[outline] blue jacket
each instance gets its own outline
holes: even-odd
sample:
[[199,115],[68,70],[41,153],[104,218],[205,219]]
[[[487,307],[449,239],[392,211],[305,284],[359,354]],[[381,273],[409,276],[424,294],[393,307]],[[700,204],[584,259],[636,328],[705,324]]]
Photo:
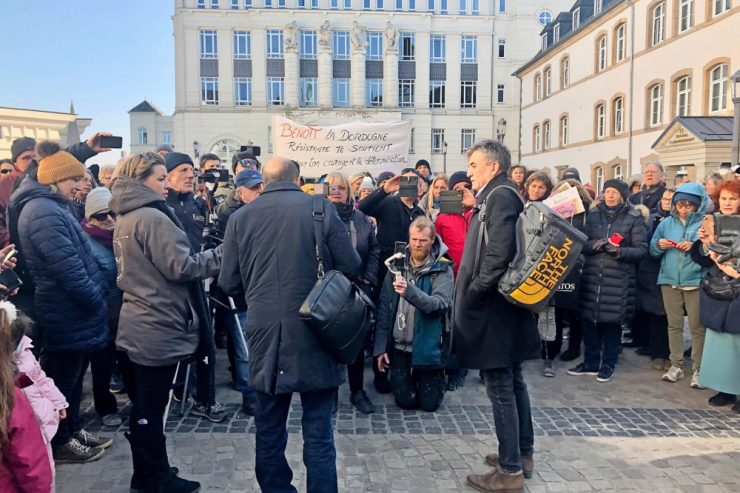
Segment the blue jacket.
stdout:
[[66,201],[49,187],[42,185],[30,176],[25,178],[11,198],[11,208],[18,211],[18,232],[20,247],[35,285],[36,320],[43,334],[45,350],[52,352],[63,351],[89,351],[101,348],[107,343],[107,309],[104,297],[103,279],[88,242],[87,236],[69,211]]
[[[117,331],[119,318],[122,305],[123,292],[117,287],[116,281],[117,277],[117,267],[113,249],[105,245],[92,236],[87,235],[92,253],[96,260],[102,276],[106,293],[106,301],[108,308],[108,314],[109,332],[113,339]],[[83,230],[87,233],[94,227],[85,224],[83,220]]]
[[694,242],[697,238],[697,232],[701,224],[702,217],[705,212],[708,200],[704,187],[700,183],[688,182],[678,187],[677,192],[692,194],[701,198],[701,204],[698,210],[689,214],[685,223],[681,222],[674,210],[675,204],[675,194],[671,207],[671,216],[662,221],[658,226],[652,238],[650,245],[650,254],[654,257],[661,259],[661,268],[657,281],[658,285],[687,286],[698,286],[705,270],[698,263],[694,262],[688,252],[684,253],[674,247],[662,251],[658,246],[659,239],[668,239],[677,242],[687,241]]

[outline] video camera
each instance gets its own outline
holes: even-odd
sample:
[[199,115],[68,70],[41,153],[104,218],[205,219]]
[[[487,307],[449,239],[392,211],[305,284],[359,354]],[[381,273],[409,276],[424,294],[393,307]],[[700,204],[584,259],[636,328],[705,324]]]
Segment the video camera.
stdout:
[[230,183],[233,181],[229,170],[224,168],[220,168],[216,169],[212,169],[201,172],[198,177],[198,180],[205,183]]

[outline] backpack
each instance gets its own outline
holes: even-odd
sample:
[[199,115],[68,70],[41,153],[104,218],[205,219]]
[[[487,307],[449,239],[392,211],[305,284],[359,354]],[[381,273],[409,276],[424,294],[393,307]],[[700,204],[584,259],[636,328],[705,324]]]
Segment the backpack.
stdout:
[[504,188],[510,189],[525,206],[519,216],[516,227],[516,252],[507,270],[499,280],[498,291],[510,303],[534,312],[542,311],[576,264],[584,243],[587,239],[586,235],[579,231],[547,206],[539,202],[525,203],[517,190],[507,184],[493,188],[480,207],[478,219],[481,224],[478,233],[478,245],[473,272],[477,273],[478,269],[480,252],[488,242],[488,234],[485,225],[487,203],[495,189]]

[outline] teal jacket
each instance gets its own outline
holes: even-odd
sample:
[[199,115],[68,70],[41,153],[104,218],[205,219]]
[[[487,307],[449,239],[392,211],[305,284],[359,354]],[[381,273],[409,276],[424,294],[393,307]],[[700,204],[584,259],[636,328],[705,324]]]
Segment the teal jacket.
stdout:
[[671,216],[663,220],[656,229],[650,244],[650,254],[654,257],[661,259],[661,266],[657,282],[658,285],[668,285],[684,287],[698,286],[705,271],[700,265],[693,261],[689,253],[673,248],[662,250],[658,247],[658,240],[663,239],[673,240],[678,243],[684,241],[694,242],[697,238],[697,233],[709,199],[702,184],[691,182],[678,186],[677,193],[681,192],[695,195],[701,198],[701,204],[698,210],[689,214],[685,222],[681,222],[674,210],[674,201],[671,205]]

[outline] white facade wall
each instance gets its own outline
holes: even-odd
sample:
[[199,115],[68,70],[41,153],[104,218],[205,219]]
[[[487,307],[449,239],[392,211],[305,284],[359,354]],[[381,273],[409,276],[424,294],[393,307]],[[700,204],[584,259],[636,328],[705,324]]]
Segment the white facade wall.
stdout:
[[10,158],[12,142],[20,137],[29,137],[38,140],[45,140],[60,141],[66,138],[68,124],[76,122],[79,133],[82,134],[89,126],[92,120],[88,118],[79,118],[75,113],[65,113],[28,109],[0,107],[0,159]]
[[[521,162],[529,168],[560,168],[573,165],[579,169],[583,181],[596,182],[597,172],[605,179],[612,178],[620,165],[623,179],[640,172],[640,165],[650,159],[659,158],[651,147],[676,115],[676,81],[686,75],[691,76],[690,116],[720,116],[733,114],[728,80],[726,110],[710,112],[708,71],[718,64],[727,63],[729,79],[740,65],[740,46],[737,42],[737,29],[740,25],[740,7],[735,0],[732,9],[715,18],[708,9],[713,5],[712,0],[693,0],[694,26],[683,33],[678,33],[677,2],[666,1],[666,39],[655,46],[649,45],[651,31],[650,12],[659,1],[639,0],[632,4],[622,2],[545,52],[540,54],[518,72],[522,85],[522,121]],[[650,103],[648,90],[654,83],[664,83],[662,116],[659,124],[652,126],[648,120]],[[552,121],[552,144],[550,149],[534,150],[534,127],[539,124],[541,130],[546,119]],[[535,102],[535,77],[542,77],[548,65],[552,70],[553,93]],[[627,27],[627,47],[625,60],[615,61],[615,30],[623,22]],[[618,135],[614,130],[614,99],[624,97],[624,131]],[[606,134],[603,140],[598,140],[596,134],[596,106],[602,102],[606,105]],[[597,73],[597,41],[604,33],[607,37],[607,69]],[[568,146],[561,146],[559,140],[560,117],[568,115],[569,137]],[[565,56],[570,59],[570,85],[561,89],[561,62]]]

